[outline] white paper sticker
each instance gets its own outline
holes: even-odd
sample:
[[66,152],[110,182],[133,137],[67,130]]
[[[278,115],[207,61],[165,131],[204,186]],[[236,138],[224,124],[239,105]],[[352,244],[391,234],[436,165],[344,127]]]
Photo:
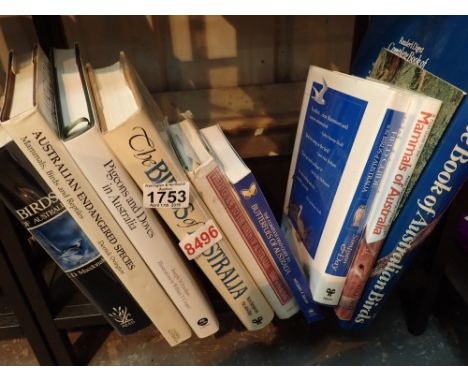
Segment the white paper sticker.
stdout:
[[201,254],[206,251],[222,239],[222,235],[215,223],[211,220],[209,220],[201,227],[189,235],[179,242],[179,245],[183,252],[189,260],[193,260]]
[[189,196],[190,182],[173,182],[175,183],[145,184],[144,183],[143,198],[143,204],[145,208],[187,208],[189,205]]

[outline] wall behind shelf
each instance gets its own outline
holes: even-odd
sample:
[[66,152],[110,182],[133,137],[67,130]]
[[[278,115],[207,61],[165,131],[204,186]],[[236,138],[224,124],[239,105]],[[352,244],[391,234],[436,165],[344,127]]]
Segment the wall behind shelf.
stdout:
[[134,63],[151,92],[159,92],[269,84],[273,83],[301,81],[306,79],[308,65],[314,64],[347,72],[349,66],[354,27],[354,16],[122,16],[64,16],[62,20],[67,40],[70,45],[75,41],[81,43],[83,56],[95,66],[109,65],[117,60],[119,50],[125,50]]
[[[96,67],[110,65],[116,61],[120,50],[124,50],[169,119],[175,122],[180,112],[190,109],[200,126],[219,121],[235,147],[243,157],[290,154],[292,147],[308,67],[312,64],[345,72],[349,71],[356,19],[354,16],[61,16],[64,38],[69,47],[78,41],[84,59]],[[29,52],[37,38],[31,17],[12,17],[0,17],[0,90],[2,90],[7,61],[8,49],[12,48],[21,53]]]

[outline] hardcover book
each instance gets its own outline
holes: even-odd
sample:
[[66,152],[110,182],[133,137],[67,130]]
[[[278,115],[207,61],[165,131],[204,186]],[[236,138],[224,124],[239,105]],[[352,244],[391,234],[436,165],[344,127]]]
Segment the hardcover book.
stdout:
[[[352,320],[339,322],[344,327],[358,329],[369,325],[373,320],[409,263],[418,252],[419,244],[428,236],[468,177],[468,151],[467,140],[468,134],[466,123],[468,116],[468,105],[465,97],[457,109],[423,169],[412,190],[391,227],[364,291],[356,307]],[[353,70],[356,74],[365,75],[369,73],[382,48],[386,48],[394,54],[407,60],[417,67],[415,74],[427,71],[465,91],[468,86],[468,68],[466,64],[466,42],[468,38],[468,30],[465,16],[410,16],[406,17],[386,16],[374,17],[364,38],[353,65]],[[446,103],[445,99],[440,114],[448,116],[442,111]],[[442,89],[439,94],[449,93]],[[448,99],[457,100],[456,95]]]
[[[154,100],[122,52],[120,61],[111,66],[95,70],[91,78],[91,86],[98,104],[98,111],[101,115],[100,121],[104,139],[142,191],[146,184],[163,184],[189,181],[171,146],[167,132],[164,128],[167,124]],[[250,275],[220,229],[222,239],[207,249],[193,259],[248,330],[255,330],[263,328],[273,319],[274,313]],[[189,207],[179,208],[156,208],[158,212],[179,240],[183,241],[211,220],[214,220],[193,186],[189,187]]]
[[319,307],[314,302],[305,276],[299,263],[292,253],[268,203],[251,171],[244,163],[232,147],[219,126],[215,125],[200,130],[207,146],[221,166],[225,175],[236,191],[246,211],[256,227],[283,276],[295,298],[307,322],[317,321],[322,318]]
[[21,61],[15,65],[11,54],[6,89],[5,102],[1,117],[2,125],[48,186],[54,193],[103,257],[117,277],[125,286],[171,346],[176,345],[190,337],[191,332],[189,327],[156,280],[148,268],[83,175],[57,136],[54,89],[52,78],[52,69],[48,60],[40,48],[35,47],[32,60]]
[[308,272],[313,297],[316,302],[332,306],[338,303],[348,270],[352,260],[353,250],[364,227],[377,186],[387,163],[386,157],[391,150],[412,97],[409,93],[381,83],[358,78],[312,66],[309,71],[292,158],[284,206],[284,227],[288,229],[290,240],[299,251]]
[[376,195],[372,204],[364,233],[360,238],[356,247],[354,259],[348,273],[340,300],[335,312],[340,319],[347,320],[351,319],[354,308],[357,303],[377,257],[397,209],[429,135],[441,105],[441,101],[430,97],[420,95],[416,93],[402,125],[377,191]]
[[105,261],[62,204],[57,197],[43,181],[16,145],[0,126],[0,158],[2,165],[2,177],[0,177],[0,197],[7,207],[77,287],[102,314],[112,327],[121,335],[131,334],[148,326],[150,321],[135,301],[115,276]]
[[118,160],[107,146],[102,137],[98,120],[95,115],[94,102],[88,88],[87,76],[83,69],[77,46],[75,49],[61,50],[54,50],[54,61],[57,84],[59,135],[68,151],[82,171],[140,255],[197,336],[203,338],[215,333],[219,328],[217,319],[210,304],[193,278],[182,258],[180,251],[173,243],[152,210],[143,208],[141,192]]
[[298,311],[298,307],[277,267],[254,224],[244,209],[236,192],[225,176],[220,166],[212,155],[208,151],[202,140],[198,129],[193,122],[190,116],[185,113],[184,120],[176,124],[170,126],[169,133],[177,154],[192,183],[217,221],[220,227],[252,276],[278,317],[282,319],[288,318]]

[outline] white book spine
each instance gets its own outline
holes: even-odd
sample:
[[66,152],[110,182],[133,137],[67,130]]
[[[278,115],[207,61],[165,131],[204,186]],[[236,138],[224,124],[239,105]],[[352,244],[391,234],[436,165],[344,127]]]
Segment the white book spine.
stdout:
[[[339,178],[339,182],[331,187],[327,185],[323,186],[319,181],[311,186],[315,190],[320,190],[325,195],[333,195],[331,204],[324,209],[322,205],[313,205],[319,209],[320,218],[324,223],[321,230],[314,226],[305,227],[311,235],[309,239],[317,243],[307,259],[307,266],[310,279],[310,286],[314,300],[319,303],[332,306],[337,305],[345,280],[345,276],[327,272],[336,242],[345,223],[345,219],[368,161],[372,159],[374,143],[380,131],[385,117],[389,109],[405,112],[410,105],[410,96],[386,85],[375,83],[314,67],[310,67],[300,117],[288,180],[284,210],[284,214],[289,217],[296,212],[296,221],[301,221],[300,215],[302,211],[290,210],[290,200],[294,181],[303,180],[294,177],[299,160],[304,161],[309,157],[310,153],[300,152],[300,147],[304,140],[304,127],[308,121],[316,119],[315,114],[321,106],[314,98],[316,90],[313,85],[315,82],[327,84],[327,89],[332,89],[366,102],[366,106],[360,120],[348,134],[355,134],[352,144],[346,153],[347,157],[339,157],[334,160],[345,164]],[[336,166],[334,161],[330,167],[327,158],[320,152],[318,163],[319,172],[325,165],[329,168]],[[293,234],[298,237],[304,236],[304,232],[297,233],[293,226]],[[334,142],[331,138],[326,144],[333,147]],[[322,130],[322,135],[327,137],[327,133]],[[306,203],[303,208],[311,208]],[[315,232],[314,239],[310,232]]]
[[[257,330],[262,328],[272,321],[274,313],[227,240],[223,239],[194,260],[248,330]],[[169,149],[149,120],[145,122],[142,113],[138,116],[138,125],[126,124],[103,135],[105,140],[141,189],[149,183],[189,181],[174,155]],[[195,189],[190,185],[190,203],[188,208],[173,209],[161,207],[158,211],[180,241],[185,239],[187,235],[194,231],[212,218]]]
[[47,184],[54,192],[108,263],[117,276],[130,292],[170,345],[174,346],[191,337],[190,328],[156,280],[153,275],[119,227],[73,160],[56,134],[57,129],[55,117],[54,92],[51,79],[51,67],[40,48],[35,58],[36,66],[35,78],[36,82],[35,92],[36,104],[30,111],[21,114],[7,121],[2,124],[18,146]]
[[188,172],[189,177],[231,244],[239,256],[279,318],[284,319],[290,317],[298,311],[298,307],[279,271],[270,256],[255,227],[243,208],[235,191],[225,177],[216,161],[212,159],[192,171]]
[[143,208],[141,192],[118,160],[112,153],[103,140],[97,125],[82,134],[64,142],[67,149],[75,161],[85,174],[95,190],[162,286],[198,337],[203,338],[213,334],[219,329],[217,319],[210,305],[182,260],[180,251],[176,248],[151,210]]
[[339,303],[335,311],[338,317],[343,320],[350,320],[372,270],[373,266],[383,244],[396,212],[401,198],[405,191],[419,157],[424,146],[440,107],[441,101],[428,97],[423,96],[415,99],[408,112],[396,143],[394,151],[391,155],[371,208],[365,231],[359,242],[356,255],[348,273]]

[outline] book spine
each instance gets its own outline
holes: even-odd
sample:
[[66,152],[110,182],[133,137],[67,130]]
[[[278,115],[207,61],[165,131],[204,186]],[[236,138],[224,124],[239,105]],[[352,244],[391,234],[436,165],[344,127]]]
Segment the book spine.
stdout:
[[188,171],[189,177],[220,226],[229,241],[239,256],[279,318],[288,318],[297,312],[298,308],[281,274],[277,268],[256,228],[241,204],[237,194],[215,161],[211,159],[193,171]]
[[300,266],[292,253],[286,240],[265,198],[252,173],[250,173],[235,184],[234,186],[247,212],[254,223],[263,240],[266,244],[278,267],[282,273],[302,312],[307,322],[312,322],[322,318],[318,305],[313,301],[311,292],[305,276]]
[[82,134],[64,143],[72,157],[84,173],[95,190],[160,283],[197,336],[201,338],[214,334],[219,328],[217,319],[210,305],[184,263],[179,251],[174,245],[152,211],[143,207],[141,192],[118,160],[112,153],[105,143],[96,125]]
[[468,127],[464,118],[457,118],[457,115],[439,144],[403,208],[392,226],[367,283],[364,291],[355,309],[352,320],[339,322],[344,328],[362,328],[368,326],[378,313],[380,308],[417,252],[418,247],[434,228],[451,202],[468,178]]
[[382,246],[398,206],[401,196],[404,192],[419,157],[432,127],[435,118],[440,107],[440,101],[427,98],[421,103],[416,102],[405,122],[396,145],[396,149],[392,155],[387,168],[383,176],[384,180],[379,187],[364,234],[360,238],[356,255],[349,271],[338,306],[335,311],[339,319],[350,320],[355,307],[368,279],[377,256]]
[[[144,184],[188,181],[187,177],[170,148],[168,142],[154,126],[143,110],[124,124],[108,133],[104,134],[104,138],[111,149],[127,170],[139,187],[143,190]],[[255,330],[263,328],[273,319],[274,313],[227,240],[222,239],[194,260],[226,302],[248,330]],[[176,209],[166,208],[156,209],[180,241],[213,218],[204,205],[194,187],[190,186],[190,200],[189,207]]]
[[[331,305],[337,305],[350,266],[354,257],[359,239],[364,229],[371,205],[386,166],[404,117],[404,113],[389,108],[385,115],[380,129],[357,187],[351,204],[325,270],[325,274],[321,283],[318,283],[314,291],[314,298],[326,301]],[[331,278],[326,275],[336,276]],[[328,291],[336,292],[332,294]]]
[[14,142],[10,142],[4,146],[0,148],[0,159],[2,164],[3,174],[0,180],[0,196],[7,207],[36,240],[54,261],[78,288],[95,306],[103,315],[110,325],[121,335],[129,335],[148,326],[150,321],[138,305],[114,275],[102,257],[73,219],[54,193],[47,187],[34,169],[18,148]]
[[51,66],[41,50],[35,58],[35,92],[36,106],[30,110],[2,123],[8,133],[45,182],[59,199],[96,248],[103,256],[113,271],[139,304],[170,345],[174,346],[190,337],[191,332],[189,327],[142,260],[85,178],[57,136],[54,89],[51,77]]

